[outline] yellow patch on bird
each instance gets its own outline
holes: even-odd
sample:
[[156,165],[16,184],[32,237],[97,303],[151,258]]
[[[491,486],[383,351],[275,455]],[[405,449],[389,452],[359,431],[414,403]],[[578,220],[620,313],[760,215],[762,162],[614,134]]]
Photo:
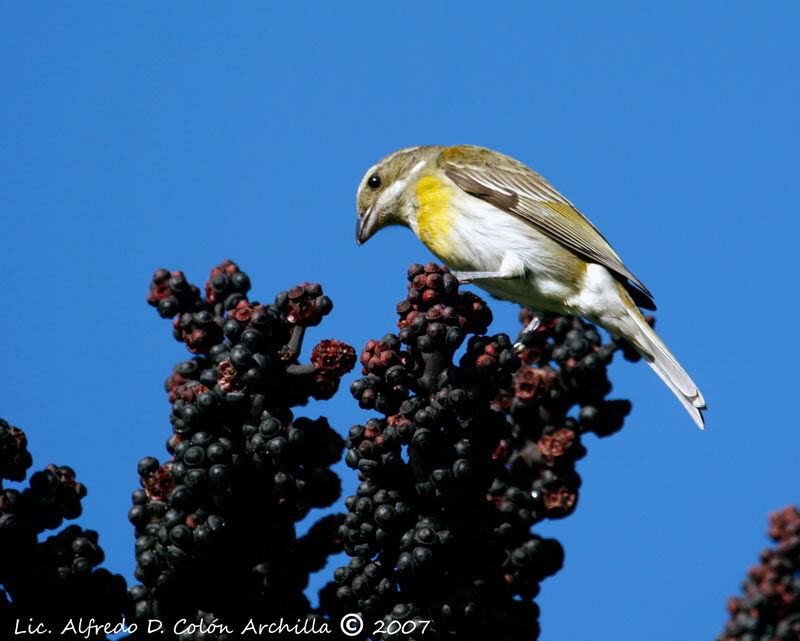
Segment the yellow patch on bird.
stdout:
[[452,218],[451,202],[453,197],[453,190],[442,180],[432,175],[425,175],[420,178],[415,188],[418,209],[417,216],[417,229],[420,239],[439,257],[444,260],[449,255],[451,248],[449,240]]

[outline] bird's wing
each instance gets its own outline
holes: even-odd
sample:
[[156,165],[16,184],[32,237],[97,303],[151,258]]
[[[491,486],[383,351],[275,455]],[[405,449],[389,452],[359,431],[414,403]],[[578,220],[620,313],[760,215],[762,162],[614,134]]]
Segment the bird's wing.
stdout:
[[[492,204],[501,209],[518,217],[587,260],[601,264],[611,270],[626,287],[638,305],[647,309],[655,309],[651,293],[625,266],[606,240],[585,216],[540,175],[513,159],[476,147],[461,146],[448,148],[442,152],[439,162],[442,169],[450,179],[465,191]],[[628,281],[632,282],[638,289],[633,288]]]

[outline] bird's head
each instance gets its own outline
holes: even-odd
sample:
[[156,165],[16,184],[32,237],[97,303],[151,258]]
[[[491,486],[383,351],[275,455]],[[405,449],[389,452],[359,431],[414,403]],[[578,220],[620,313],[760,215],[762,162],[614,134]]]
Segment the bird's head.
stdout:
[[409,225],[409,218],[412,214],[415,178],[433,156],[435,147],[410,147],[395,152],[385,157],[367,171],[360,183],[357,194],[357,207],[358,219],[356,231],[357,244],[362,244],[382,228],[391,225]]

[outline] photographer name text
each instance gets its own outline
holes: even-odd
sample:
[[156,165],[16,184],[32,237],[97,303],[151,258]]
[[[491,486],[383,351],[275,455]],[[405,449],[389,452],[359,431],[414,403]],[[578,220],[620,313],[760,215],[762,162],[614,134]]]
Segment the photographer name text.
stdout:
[[27,622],[19,619],[15,621],[14,635],[35,637],[41,635],[50,635],[54,633],[62,635],[69,634],[88,639],[98,635],[144,632],[148,634],[162,634],[167,631],[176,634],[192,634],[197,633],[210,634],[271,635],[275,634],[318,635],[331,634],[332,630],[327,622],[316,619],[297,619],[293,622],[287,621],[282,617],[277,621],[261,623],[251,619],[238,630],[215,619],[208,623],[195,623],[181,618],[170,627],[165,626],[164,622],[158,619],[148,619],[146,626],[131,622],[127,622],[124,618],[117,622],[99,622],[94,619],[68,619],[62,627],[53,630],[44,623],[30,618]]

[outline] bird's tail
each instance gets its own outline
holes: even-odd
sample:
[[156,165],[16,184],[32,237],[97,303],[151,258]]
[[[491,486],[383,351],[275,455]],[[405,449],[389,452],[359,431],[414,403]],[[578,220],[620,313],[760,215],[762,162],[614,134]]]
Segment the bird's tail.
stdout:
[[641,355],[650,366],[672,391],[685,408],[700,429],[704,429],[705,425],[702,410],[706,409],[706,403],[701,393],[695,384],[653,330],[636,307],[632,302],[627,311],[635,327],[635,331],[627,337]]

